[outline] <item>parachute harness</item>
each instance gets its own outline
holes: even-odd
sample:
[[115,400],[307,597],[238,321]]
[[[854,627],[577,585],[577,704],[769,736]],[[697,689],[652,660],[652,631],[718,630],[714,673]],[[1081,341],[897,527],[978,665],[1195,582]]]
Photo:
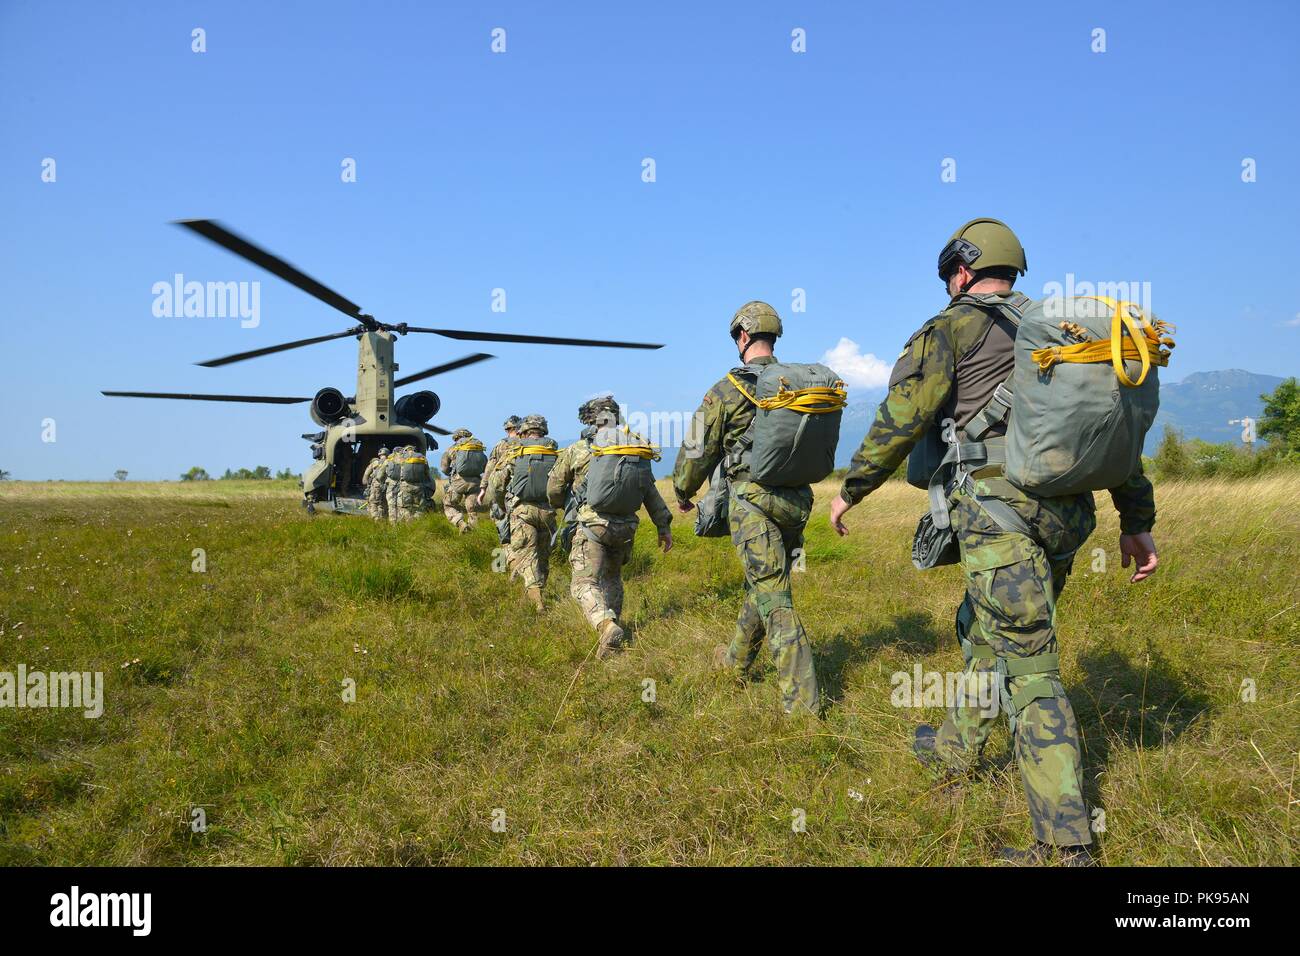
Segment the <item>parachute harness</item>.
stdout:
[[[1121,384],[1127,387],[1137,387],[1143,384],[1152,366],[1166,367],[1175,342],[1170,335],[1174,330],[1173,326],[1158,319],[1149,319],[1136,304],[1106,297],[1083,297],[1093,299],[1113,309],[1111,338],[1100,341],[1087,341],[1067,346],[1058,346],[1034,350],[1030,355],[1042,371],[1048,371],[1057,363],[1094,363],[1110,361]],[[1139,361],[1143,368],[1135,381],[1129,376],[1124,364],[1125,360]]]
[[727,378],[747,400],[760,409],[769,410],[784,408],[807,414],[820,414],[832,412],[843,408],[848,400],[843,381],[837,380],[834,386],[819,386],[800,389],[789,389],[787,380],[782,376],[777,394],[769,398],[759,399],[749,391],[732,373],[728,373]]
[[[589,449],[593,456],[619,455],[657,461],[661,460],[660,449],[647,444],[637,444],[625,443],[600,446],[592,444]],[[640,438],[640,436],[633,436],[626,425],[618,430],[631,438]]]

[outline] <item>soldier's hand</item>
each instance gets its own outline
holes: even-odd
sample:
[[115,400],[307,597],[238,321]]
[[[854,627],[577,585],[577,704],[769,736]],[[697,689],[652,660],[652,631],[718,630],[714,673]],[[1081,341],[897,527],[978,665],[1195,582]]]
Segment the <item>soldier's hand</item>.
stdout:
[[1130,579],[1130,583],[1137,583],[1152,575],[1158,566],[1158,557],[1155,543],[1149,531],[1133,535],[1120,534],[1119,546],[1122,557],[1122,567],[1128,568],[1131,562],[1135,563],[1135,572]]
[[664,531],[658,535],[659,544],[662,550],[665,554],[671,550],[673,543],[671,531]]
[[839,536],[843,536],[848,534],[849,530],[843,523],[842,519],[846,512],[853,506],[844,500],[843,497],[837,494],[832,501],[830,509],[830,521],[833,528]]
[[686,514],[693,510],[694,506],[693,502],[678,499],[676,503],[678,509],[682,514]]

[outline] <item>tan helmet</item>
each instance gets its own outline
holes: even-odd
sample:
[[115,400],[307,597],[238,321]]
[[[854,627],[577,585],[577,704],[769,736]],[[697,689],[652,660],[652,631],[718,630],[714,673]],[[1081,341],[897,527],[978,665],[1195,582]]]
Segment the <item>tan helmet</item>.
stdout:
[[459,441],[463,439],[472,437],[472,433],[467,428],[458,428],[452,433],[451,437],[453,441]]
[[516,415],[510,415],[503,424],[503,430],[518,430],[522,419]]
[[549,431],[548,423],[545,417],[541,415],[532,414],[524,417],[521,422],[518,430],[522,433],[526,433],[532,431],[540,431],[542,435],[547,435]]
[[971,271],[976,273],[993,268],[1009,268],[1024,276],[1027,270],[1026,254],[1018,238],[1004,222],[990,218],[977,218],[966,223],[953,234],[939,255],[938,264],[939,277],[946,281],[958,264],[965,264]]
[[743,305],[733,316],[730,323],[730,334],[733,339],[737,338],[740,331],[745,331],[752,335],[760,333],[767,333],[779,337],[783,331],[781,319],[775,309],[765,302],[754,300]]

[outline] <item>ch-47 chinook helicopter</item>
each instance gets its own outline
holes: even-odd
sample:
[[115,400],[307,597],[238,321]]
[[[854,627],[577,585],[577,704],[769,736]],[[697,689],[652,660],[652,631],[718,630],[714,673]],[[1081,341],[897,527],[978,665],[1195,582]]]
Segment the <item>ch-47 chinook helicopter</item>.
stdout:
[[381,447],[413,446],[423,455],[438,445],[425,428],[444,436],[452,433],[430,423],[441,407],[437,393],[425,390],[394,397],[397,388],[495,357],[479,352],[396,379],[397,365],[394,361],[395,336],[410,333],[428,333],[459,340],[644,349],[659,349],[657,344],[420,327],[382,323],[362,312],[359,306],[270,253],[212,220],[178,220],[181,225],[281,278],[359,323],[344,331],[251,350],[197,363],[204,367],[218,367],[256,357],[351,336],[358,340],[357,382],[355,395],[346,396],[338,388],[324,387],[311,397],[103,391],[106,396],[275,404],[310,403],[310,416],[323,430],[301,436],[310,441],[314,460],[301,477],[305,505],[310,514],[319,508],[341,513],[363,513],[366,498],[360,481],[365,468]]

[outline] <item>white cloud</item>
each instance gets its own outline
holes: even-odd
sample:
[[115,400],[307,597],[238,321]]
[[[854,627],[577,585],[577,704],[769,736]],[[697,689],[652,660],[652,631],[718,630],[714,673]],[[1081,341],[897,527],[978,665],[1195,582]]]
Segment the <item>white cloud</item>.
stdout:
[[858,344],[849,338],[841,337],[836,346],[824,353],[820,361],[835,371],[849,387],[860,388],[878,388],[887,386],[893,366],[870,353],[863,354]]
[[1300,313],[1297,313],[1295,317],[1285,323],[1287,326],[1296,327],[1300,327]]

